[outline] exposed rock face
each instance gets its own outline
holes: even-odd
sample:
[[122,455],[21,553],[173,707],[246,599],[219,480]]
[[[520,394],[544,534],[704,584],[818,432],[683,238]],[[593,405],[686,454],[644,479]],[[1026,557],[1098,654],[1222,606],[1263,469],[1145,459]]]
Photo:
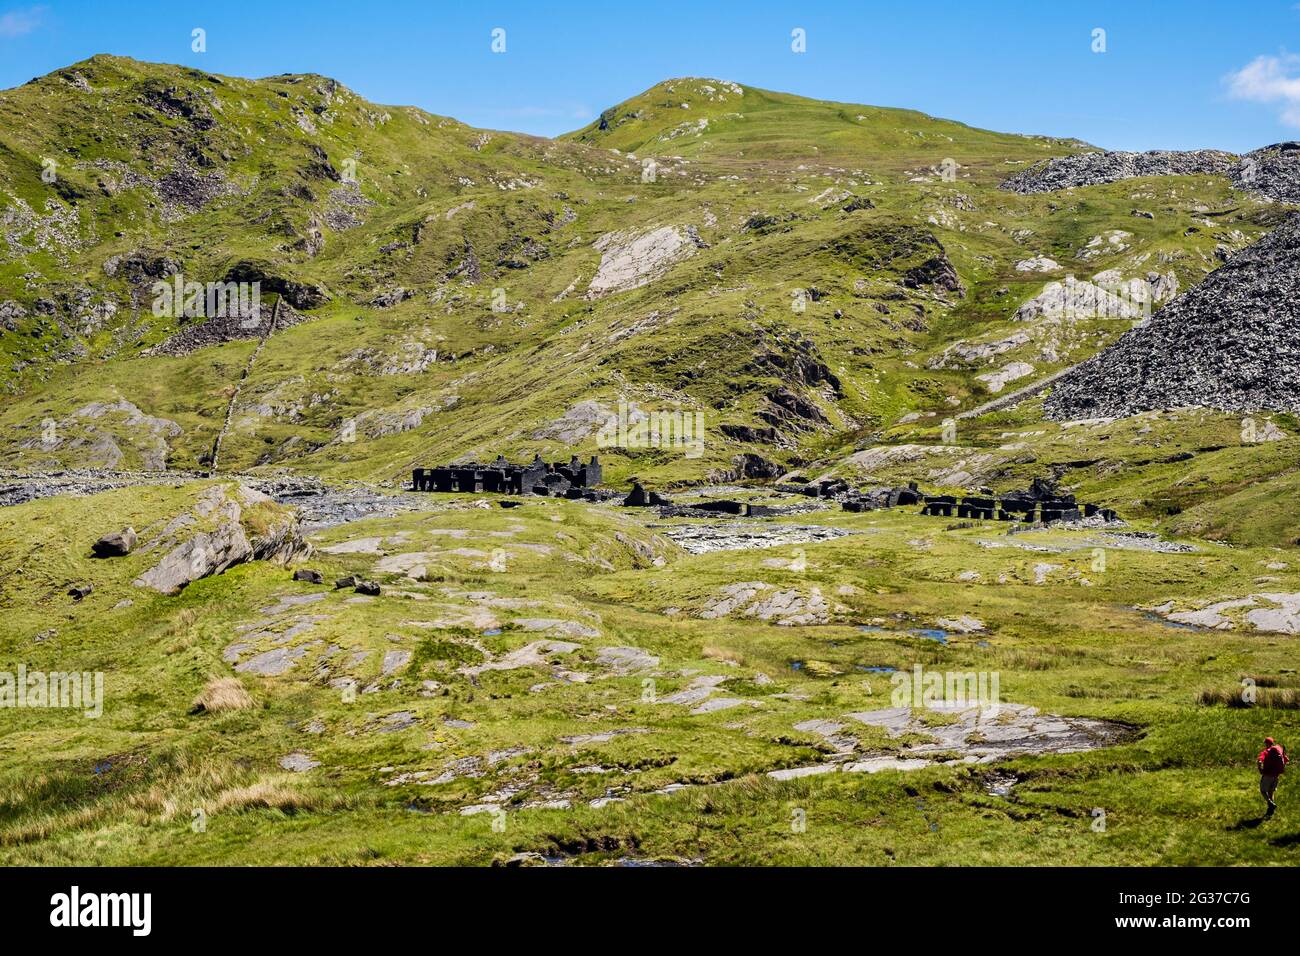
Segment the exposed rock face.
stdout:
[[[596,434],[610,422],[617,422],[616,411],[596,400],[585,400],[570,407],[561,416],[537,429],[532,436],[535,440],[555,439],[569,445],[574,445]],[[627,405],[626,414],[628,427],[637,425],[646,420],[647,416],[634,402]]]
[[144,250],[137,250],[125,255],[115,255],[105,260],[102,267],[105,274],[110,277],[120,277],[135,285],[147,285],[155,281],[173,276],[182,271],[182,266],[179,261],[169,256]]
[[1217,150],[1173,151],[1154,150],[1142,153],[1121,151],[1084,153],[1049,160],[1036,164],[1005,180],[999,188],[1022,194],[1047,192],[1074,187],[1096,185],[1143,176],[1209,174],[1230,175],[1237,166],[1238,156]]
[[118,468],[126,458],[128,449],[139,457],[141,469],[148,471],[165,471],[171,448],[167,440],[181,435],[181,427],[172,420],[148,415],[130,401],[120,399],[114,402],[95,401],[83,406],[67,418],[58,422],[52,433],[19,442],[19,447],[51,453],[76,452],[79,459],[94,467]]
[[1034,366],[1024,362],[1013,362],[996,371],[979,375],[975,378],[984,383],[990,393],[996,394],[1002,391],[1007,384],[1033,374]]
[[1216,601],[1197,608],[1177,610],[1175,602],[1171,601],[1152,610],[1176,623],[1219,630],[1250,630],[1289,634],[1300,634],[1300,593],[1265,592]]
[[1038,256],[1017,262],[1015,266],[1016,271],[1021,272],[1052,272],[1060,269],[1061,267],[1057,262],[1045,256]]
[[696,615],[701,618],[711,619],[741,614],[785,626],[824,624],[829,620],[830,607],[818,587],[813,587],[808,595],[793,589],[779,589],[762,582],[742,582],[722,587],[720,594]]
[[592,299],[645,285],[657,278],[675,263],[693,254],[697,248],[687,235],[672,226],[665,226],[635,237],[620,233],[611,233],[601,237],[593,246],[603,254],[600,265],[588,288],[587,297]]
[[1040,294],[1022,305],[1013,316],[1014,320],[1031,322],[1043,319],[1065,321],[1100,318],[1107,319],[1142,319],[1152,306],[1172,297],[1179,287],[1175,274],[1148,273],[1146,279],[1122,280],[1116,270],[1099,273],[1092,281],[1067,276],[1064,281],[1049,283]]
[[964,297],[965,290],[954,267],[941,246],[939,254],[908,270],[902,276],[903,285],[909,288],[917,288],[928,286],[934,289],[955,294],[959,297]]
[[1044,403],[1048,416],[1057,419],[1131,415],[1143,411],[1200,405],[1229,411],[1300,410],[1300,214],[1292,214],[1275,230],[1231,259],[1199,284],[1156,312],[1148,322],[1126,333],[1116,343],[1062,377]]
[[277,273],[275,267],[268,263],[254,260],[241,260],[229,268],[223,282],[238,282],[259,283],[261,294],[273,293],[281,295],[293,308],[309,310],[323,305],[329,298],[329,292],[321,286],[298,281]]
[[758,417],[779,430],[786,429],[800,432],[825,427],[829,424],[824,412],[814,401],[782,385],[766,395],[767,404],[756,413]]
[[309,552],[309,546],[303,541],[297,514],[250,487],[241,484],[211,487],[202,493],[191,509],[171,520],[146,550],[168,549],[162,560],[134,581],[136,586],[147,587],[165,594],[175,594],[195,580],[224,571],[233,565],[252,560],[275,560],[282,563]]
[[960,340],[947,348],[939,355],[931,359],[926,365],[930,368],[946,368],[955,365],[991,362],[996,356],[1028,344],[1032,340],[1028,332],[1016,332],[1009,336],[994,341],[981,343]]

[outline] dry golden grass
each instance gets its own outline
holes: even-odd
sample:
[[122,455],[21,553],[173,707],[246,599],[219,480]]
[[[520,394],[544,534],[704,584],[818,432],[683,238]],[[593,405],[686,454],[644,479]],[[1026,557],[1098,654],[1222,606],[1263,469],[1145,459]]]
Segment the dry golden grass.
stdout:
[[226,790],[217,795],[214,806],[216,812],[258,809],[275,809],[287,812],[310,809],[316,806],[318,801],[296,789],[290,784],[287,775],[262,778],[249,785]]
[[744,655],[733,650],[711,645],[703,647],[702,655],[705,659],[714,660],[736,665],[740,665],[744,664],[745,659]]
[[219,713],[253,708],[257,704],[238,679],[231,677],[212,678],[194,701],[192,713]]

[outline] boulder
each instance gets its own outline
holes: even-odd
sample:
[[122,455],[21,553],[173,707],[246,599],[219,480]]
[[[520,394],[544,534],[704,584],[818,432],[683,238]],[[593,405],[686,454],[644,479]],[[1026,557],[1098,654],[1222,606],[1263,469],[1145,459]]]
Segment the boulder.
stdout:
[[251,560],[272,560],[283,564],[310,553],[310,546],[303,540],[296,510],[278,504],[266,495],[242,484],[223,484],[208,488],[199,494],[193,506],[170,521],[157,538],[148,545],[148,551],[165,551],[159,562],[135,580],[134,585],[174,596],[193,581],[226,571],[229,567]]
[[96,557],[104,558],[125,556],[133,550],[137,543],[138,539],[136,531],[130,526],[122,530],[108,533],[99,538],[92,546],[92,550]]
[[299,569],[294,572],[293,580],[303,582],[315,584],[322,584],[324,581],[323,575],[318,571],[310,569]]
[[362,580],[356,583],[354,589],[356,593],[371,596],[377,596],[382,592],[380,587],[376,582]]
[[356,587],[358,580],[354,575],[347,575],[336,580],[334,587],[336,590]]
[[74,600],[79,601],[83,599],[93,592],[93,585],[89,583],[83,583],[74,585],[69,588],[67,593],[74,598]]

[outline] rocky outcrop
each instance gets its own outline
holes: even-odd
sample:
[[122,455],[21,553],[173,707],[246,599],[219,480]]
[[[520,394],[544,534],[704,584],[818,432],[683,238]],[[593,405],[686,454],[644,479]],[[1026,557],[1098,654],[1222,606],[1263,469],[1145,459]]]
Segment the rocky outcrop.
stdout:
[[[616,427],[618,421],[616,411],[596,400],[584,400],[573,405],[557,418],[543,425],[533,432],[532,437],[536,440],[557,440],[567,445],[575,445],[591,437],[613,422]],[[649,417],[633,402],[628,402],[624,408],[628,427],[639,426]]]
[[182,434],[182,428],[173,420],[149,415],[126,399],[110,402],[94,401],[78,409],[68,417],[55,423],[50,431],[18,443],[20,448],[76,461],[79,465],[103,468],[119,468],[130,455],[138,458],[141,469],[147,471],[164,471],[171,451],[169,440]]
[[694,254],[697,247],[687,235],[673,226],[665,226],[637,236],[620,233],[610,233],[603,236],[594,244],[594,248],[602,253],[600,265],[587,290],[586,298],[593,299],[644,285],[659,277],[677,262]]
[[1178,624],[1194,627],[1228,631],[1241,630],[1289,634],[1300,634],[1300,593],[1262,592],[1235,598],[1228,598],[1179,610],[1177,603],[1172,600],[1151,610]]
[[133,584],[167,594],[176,594],[193,581],[223,572],[232,566],[251,560],[269,560],[286,563],[311,551],[303,539],[297,513],[250,487],[240,484],[225,484],[209,488],[200,494],[192,508],[172,519],[142,551],[166,551],[157,564],[137,578]]
[[1034,366],[1024,362],[1012,362],[998,370],[976,376],[977,380],[982,382],[990,393],[996,394],[1002,391],[1007,384],[1033,374]]
[[965,290],[954,267],[940,245],[939,254],[912,268],[903,273],[902,282],[905,287],[916,289],[925,287],[954,294],[964,298]]
[[1162,274],[1151,272],[1144,278],[1122,279],[1116,269],[1097,274],[1091,281],[1067,276],[1063,281],[1048,283],[1040,294],[1022,305],[1013,316],[1015,321],[1034,322],[1042,320],[1070,322],[1085,319],[1143,319],[1153,306],[1173,297],[1178,288],[1177,277],[1172,273]]
[[1019,261],[1014,265],[1017,272],[1051,272],[1059,270],[1061,266],[1055,261],[1042,255]]
[[1021,194],[1049,192],[1067,188],[1105,184],[1131,178],[1148,176],[1205,174],[1230,175],[1238,165],[1238,157],[1233,154],[1217,150],[1174,151],[1153,150],[1146,152],[1109,151],[1084,153],[1042,161],[1005,180],[999,188]]
[[1125,416],[1144,411],[1199,406],[1231,411],[1300,410],[1300,214],[1291,214],[1281,226],[1210,274],[1204,281],[1157,311],[1148,322],[1126,333],[1116,343],[1063,376],[1045,401],[1046,414],[1055,419]]
[[762,582],[738,582],[724,587],[707,605],[697,612],[696,616],[705,620],[738,615],[751,617],[785,626],[827,624],[832,609],[818,587],[812,587],[808,594],[794,589],[780,589]]
[[269,263],[256,260],[240,260],[228,269],[223,282],[238,282],[259,283],[261,294],[274,293],[279,295],[296,309],[315,309],[329,300],[329,292],[322,286],[300,281],[281,274]]
[[167,255],[146,250],[137,250],[124,255],[115,255],[105,260],[102,266],[104,273],[109,277],[119,277],[134,285],[148,285],[156,281],[170,277],[181,272],[183,267],[179,260]]
[[810,399],[782,385],[766,395],[766,404],[756,412],[756,416],[779,430],[792,430],[798,432],[827,427],[830,423],[820,406]]

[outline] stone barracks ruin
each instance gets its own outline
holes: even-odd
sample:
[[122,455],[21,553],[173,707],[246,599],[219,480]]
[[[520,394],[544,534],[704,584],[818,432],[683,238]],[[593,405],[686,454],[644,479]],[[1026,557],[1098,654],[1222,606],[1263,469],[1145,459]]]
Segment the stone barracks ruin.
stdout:
[[1028,489],[997,495],[991,493],[959,496],[951,495],[928,495],[921,492],[916,482],[912,482],[906,487],[879,489],[869,493],[850,496],[841,501],[842,509],[850,511],[864,511],[908,505],[921,505],[921,515],[955,517],[962,519],[1020,521],[1031,523],[1048,523],[1060,521],[1075,521],[1096,516],[1107,522],[1116,520],[1118,515],[1112,510],[1088,503],[1079,503],[1072,494],[1059,494],[1054,483],[1048,479],[1034,478]]
[[512,464],[501,455],[491,464],[473,463],[414,469],[412,486],[414,491],[441,492],[523,494],[528,493],[547,496],[581,496],[583,492],[599,485],[602,479],[602,468],[596,455],[587,463],[582,463],[575,454],[568,463],[547,463],[538,455],[527,465]]

